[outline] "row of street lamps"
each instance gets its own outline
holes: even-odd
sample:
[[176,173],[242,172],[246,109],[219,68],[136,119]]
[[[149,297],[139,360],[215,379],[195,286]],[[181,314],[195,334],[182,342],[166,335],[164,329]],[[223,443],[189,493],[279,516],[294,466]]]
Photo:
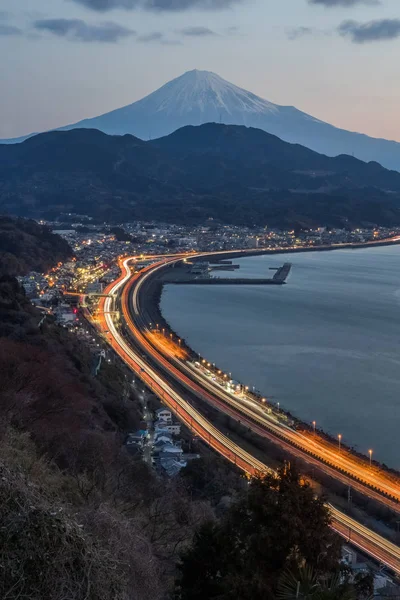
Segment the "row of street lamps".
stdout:
[[[368,450],[369,458],[369,462],[371,468],[372,466],[372,460],[373,450],[371,449]],[[342,434],[338,434],[339,454],[341,450],[341,446]]]
[[[156,327],[156,332],[158,333],[160,332],[159,328],[159,324],[157,322]],[[178,338],[177,342],[178,340],[179,347],[181,347],[181,342],[182,342],[181,338]],[[164,337],[165,337],[165,328],[161,328],[163,329],[161,330]],[[173,338],[173,334],[171,333],[170,332],[169,336],[172,342]],[[152,329],[152,323],[149,323],[150,329],[151,331]]]
[[[341,448],[342,434],[339,433],[338,436],[338,445],[339,453],[341,452]],[[372,460],[373,450],[371,449],[368,450],[370,467],[372,467]],[[313,430],[314,434],[316,433],[316,420],[312,421]]]
[[[202,359],[199,352],[199,362],[205,366],[209,367],[213,366],[215,370],[215,363],[212,364],[206,361],[206,359]],[[338,433],[338,446],[339,454],[341,451],[342,434]],[[368,449],[370,467],[372,467],[372,461],[373,449]],[[222,370],[218,370],[217,375],[222,375],[226,380],[228,376],[227,374],[222,374]],[[313,433],[316,434],[316,423],[315,419],[312,423],[313,429]],[[278,414],[280,410],[280,404],[278,401],[277,404]],[[249,386],[243,386],[246,392],[249,390]],[[159,330],[159,326],[160,325],[156,324],[156,329],[158,333]],[[267,401],[264,397],[260,400],[264,403]],[[162,332],[165,337],[165,328],[162,328]],[[181,346],[181,340],[179,337],[178,340],[179,346]],[[229,373],[229,377],[231,380],[233,374]],[[173,339],[173,335],[171,332],[170,335],[171,340]],[[150,322],[150,330],[152,326]]]

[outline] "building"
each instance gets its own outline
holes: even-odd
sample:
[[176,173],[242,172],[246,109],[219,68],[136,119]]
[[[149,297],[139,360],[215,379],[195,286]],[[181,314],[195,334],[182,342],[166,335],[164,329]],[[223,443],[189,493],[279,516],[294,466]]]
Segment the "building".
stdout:
[[93,283],[88,283],[86,287],[86,293],[102,293],[103,291],[104,286],[103,283],[99,282],[91,282]]
[[187,463],[182,460],[177,460],[174,458],[166,457],[160,459],[160,466],[163,471],[170,477],[174,477],[179,473],[181,469],[185,467]]
[[70,326],[75,325],[78,321],[77,309],[68,309],[61,307],[56,311],[56,322],[64,326]]
[[172,434],[166,431],[165,432],[161,432],[157,431],[154,436],[154,440],[153,445],[154,447],[159,449],[161,448],[163,444],[173,444],[172,435]]
[[171,422],[172,420],[172,412],[169,410],[165,408],[161,408],[157,410],[156,409],[156,414],[157,420],[160,420],[166,422]]
[[148,434],[147,430],[140,430],[138,431],[133,433],[129,433],[127,437],[125,442],[126,446],[130,447],[135,446],[133,447],[143,448],[146,438]]
[[166,431],[174,435],[179,435],[181,431],[181,426],[179,423],[175,423],[162,420],[161,420],[154,422],[154,427],[156,431]]

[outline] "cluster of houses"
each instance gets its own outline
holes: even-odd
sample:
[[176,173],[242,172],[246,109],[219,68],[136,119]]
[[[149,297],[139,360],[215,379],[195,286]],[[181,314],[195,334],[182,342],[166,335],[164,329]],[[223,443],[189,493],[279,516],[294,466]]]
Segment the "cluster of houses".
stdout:
[[187,461],[194,458],[199,458],[199,455],[185,454],[182,448],[181,440],[175,438],[180,435],[181,429],[180,423],[174,422],[172,416],[172,412],[168,409],[163,407],[158,409],[155,413],[156,420],[153,424],[153,431],[141,430],[128,435],[126,442],[127,447],[134,451],[148,452],[151,457],[151,461],[153,465],[159,472],[172,477],[178,474],[181,469],[187,465]]
[[[372,597],[377,599],[380,598],[392,598],[392,600],[400,598],[400,588],[397,581],[394,580],[393,576],[389,575],[384,567],[382,567],[377,571],[373,570],[373,585],[374,591]],[[352,582],[357,575],[366,575],[371,572],[371,565],[365,562],[362,557],[361,558],[355,549],[356,548],[345,545],[342,548],[342,563],[350,567],[352,572],[351,578]]]
[[165,408],[161,408],[156,411],[156,420],[154,424],[154,434],[152,447],[153,455],[153,463],[159,471],[163,471],[169,476],[175,476],[187,463],[183,456],[183,451],[181,446],[181,442],[174,442],[174,436],[180,435],[180,423],[173,423],[171,411]]

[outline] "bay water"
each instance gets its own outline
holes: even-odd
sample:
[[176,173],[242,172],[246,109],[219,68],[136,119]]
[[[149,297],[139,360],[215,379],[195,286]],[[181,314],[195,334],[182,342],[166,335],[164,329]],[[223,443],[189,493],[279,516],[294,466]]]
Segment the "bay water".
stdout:
[[163,314],[172,327],[197,352],[244,384],[253,386],[272,401],[306,421],[313,421],[334,436],[342,434],[344,442],[366,454],[372,448],[374,458],[400,470],[400,246],[252,257],[233,261],[241,266],[239,271],[218,273],[224,277],[272,277],[271,267],[279,267],[285,262],[292,262],[292,270],[285,286],[257,286],[249,285],[223,286],[169,285],[164,288],[161,304]]

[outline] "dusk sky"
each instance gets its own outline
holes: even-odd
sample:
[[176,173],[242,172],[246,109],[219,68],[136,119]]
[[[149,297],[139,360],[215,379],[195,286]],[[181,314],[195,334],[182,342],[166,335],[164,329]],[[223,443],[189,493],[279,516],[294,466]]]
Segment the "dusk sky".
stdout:
[[0,0],[0,138],[11,137],[64,125],[132,103],[183,72],[196,68],[214,71],[226,79],[275,103],[294,106],[314,116],[343,128],[400,141],[399,103],[400,99],[400,0],[223,0]]

